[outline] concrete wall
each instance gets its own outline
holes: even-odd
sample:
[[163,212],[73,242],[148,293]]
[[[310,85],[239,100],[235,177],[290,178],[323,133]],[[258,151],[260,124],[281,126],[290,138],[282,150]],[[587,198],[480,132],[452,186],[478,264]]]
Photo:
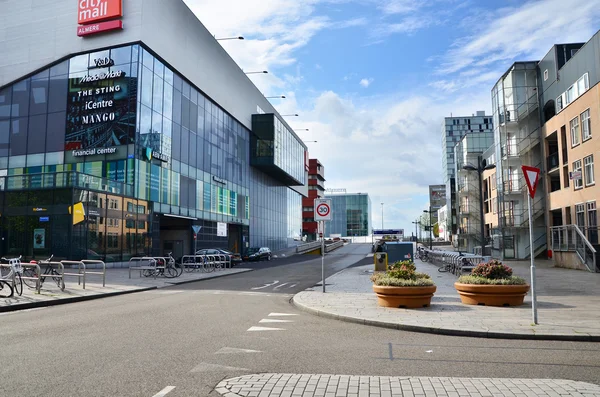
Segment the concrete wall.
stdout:
[[144,43],[167,63],[188,79],[251,131],[251,115],[257,112],[257,105],[267,113],[275,112],[274,108],[184,3],[180,0],[123,0],[123,31],[94,35],[83,38],[77,36],[77,0],[1,0],[0,5],[0,81],[0,87],[8,84],[70,54],[139,41]]
[[584,264],[580,260],[578,255],[574,252],[561,252],[553,251],[553,263],[555,267],[567,268],[571,269],[584,270],[588,271]]

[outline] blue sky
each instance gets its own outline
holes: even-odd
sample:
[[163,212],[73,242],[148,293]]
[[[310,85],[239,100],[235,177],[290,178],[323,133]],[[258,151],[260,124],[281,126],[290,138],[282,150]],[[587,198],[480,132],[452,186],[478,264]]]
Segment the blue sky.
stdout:
[[442,183],[441,130],[444,116],[470,115],[479,110],[491,111],[490,89],[515,60],[538,60],[556,43],[587,41],[600,27],[600,0],[326,0],[184,0],[209,30],[218,37],[244,35],[245,41],[222,41],[223,46],[244,70],[269,70],[269,75],[252,75],[252,80],[265,95],[284,95],[288,98],[272,101],[281,114],[301,114],[287,119],[291,127],[310,130],[297,132],[305,141],[318,140],[308,144],[311,157],[316,157],[325,165],[326,187],[369,193],[375,209],[372,215],[374,225],[381,226],[380,202],[384,202],[384,227],[403,228],[410,234],[412,223],[428,205],[428,185]]

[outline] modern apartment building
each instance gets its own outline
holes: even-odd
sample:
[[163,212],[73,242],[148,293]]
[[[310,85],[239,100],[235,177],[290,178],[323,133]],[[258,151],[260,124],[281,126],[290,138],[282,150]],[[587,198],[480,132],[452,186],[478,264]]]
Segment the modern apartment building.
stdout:
[[302,213],[303,221],[302,225],[303,231],[303,238],[307,241],[316,241],[319,233],[318,224],[314,219],[314,203],[315,199],[324,197],[325,193],[325,186],[324,167],[318,159],[309,159],[308,189],[308,197],[303,197],[302,202]]
[[552,232],[547,233],[548,246],[556,251],[556,259],[564,264],[579,259],[562,251],[565,246],[579,244],[580,264],[591,269],[595,267],[591,260],[593,256],[589,255],[592,247],[599,252],[597,200],[600,200],[600,187],[596,185],[595,178],[599,169],[597,164],[600,160],[600,74],[600,33],[596,33],[586,44],[580,43],[554,46],[542,60],[539,65],[542,76],[540,102],[543,106],[543,119],[545,123],[542,129],[544,158],[547,172],[545,176],[547,200],[547,222]]
[[442,155],[442,168],[444,185],[446,186],[446,203],[448,210],[448,220],[447,231],[449,235],[456,235],[458,231],[458,220],[457,215],[458,207],[456,193],[456,167],[454,155],[454,148],[465,135],[473,133],[484,133],[492,136],[493,128],[492,116],[486,116],[484,111],[477,111],[475,115],[470,116],[450,117],[446,117],[443,124],[441,134],[442,147],[444,151]]
[[108,0],[100,2],[57,0],[50,2],[2,1],[3,34],[0,43],[0,214],[0,254],[77,259],[100,258],[119,263],[137,255],[162,255],[172,250],[177,257],[193,251],[192,225],[199,228],[198,247],[219,247],[243,252],[248,246],[267,246],[274,250],[294,245],[302,230],[302,196],[307,195],[306,178],[308,167],[306,146],[183,1]]
[[480,203],[481,191],[479,183],[480,175],[475,171],[469,171],[462,168],[466,165],[478,166],[479,156],[482,156],[484,151],[493,145],[493,138],[492,134],[485,132],[483,133],[479,132],[466,135],[456,144],[454,155],[455,160],[456,190],[458,207],[457,210],[457,217],[458,227],[454,244],[455,247],[462,251],[474,252],[475,247],[487,246],[487,240],[482,241],[481,234],[481,226]]
[[330,198],[332,202],[331,208],[332,220],[325,223],[325,230],[324,234],[326,237],[336,233],[344,237],[363,237],[371,235],[372,228],[371,213],[371,201],[368,193],[356,193],[354,194],[326,194],[325,198]]

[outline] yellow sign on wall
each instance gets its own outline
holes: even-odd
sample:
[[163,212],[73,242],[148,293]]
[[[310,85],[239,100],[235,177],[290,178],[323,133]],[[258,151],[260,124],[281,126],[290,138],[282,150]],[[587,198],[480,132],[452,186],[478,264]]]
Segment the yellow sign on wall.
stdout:
[[77,203],[73,206],[68,208],[69,212],[69,213],[73,215],[73,225],[75,225],[85,220],[85,210],[82,202]]

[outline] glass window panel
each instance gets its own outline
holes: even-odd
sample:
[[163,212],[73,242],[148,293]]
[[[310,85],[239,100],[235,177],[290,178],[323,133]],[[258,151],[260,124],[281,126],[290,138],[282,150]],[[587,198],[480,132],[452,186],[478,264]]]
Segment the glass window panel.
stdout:
[[9,146],[10,130],[10,126],[11,122],[8,120],[0,120],[0,156],[9,156]]
[[197,132],[198,120],[198,109],[197,105],[193,104],[190,104],[190,128],[193,132]]
[[181,161],[186,164],[189,164],[189,151],[188,153],[190,139],[189,138],[190,133],[188,129],[182,128],[181,139],[181,148],[182,146],[181,155]]
[[180,91],[176,90],[174,90],[173,95],[173,112],[172,116],[173,116],[172,120],[178,124],[181,124],[182,110],[182,95]]
[[10,86],[0,90],[0,120],[10,118],[11,114],[12,87]]
[[11,122],[10,152],[11,157],[12,156],[22,155],[26,154],[27,141],[28,119],[27,117],[17,119],[13,119]]
[[115,65],[120,65],[132,62],[131,61],[131,46],[124,46],[126,47],[113,48],[110,50],[110,54],[109,58],[113,60]]
[[31,89],[29,111],[30,115],[42,114],[47,112],[48,100],[48,79],[42,80],[32,80],[31,85]]
[[71,58],[69,61],[69,72],[72,73],[80,72],[89,70],[88,69],[88,64],[89,54],[83,54],[85,55],[81,55]]
[[29,117],[28,140],[28,148],[27,152],[31,154],[34,153],[45,153],[46,131],[46,113],[41,115],[37,115]]
[[153,80],[154,74],[150,70],[143,66],[142,71],[141,100],[142,104],[147,105],[145,106],[152,107],[152,98]]
[[175,84],[174,83],[174,73],[167,67],[165,67],[164,76],[164,78],[165,82],[171,85]]
[[163,88],[164,84],[163,80],[155,75],[154,77],[153,92],[153,110],[162,113],[163,101]]
[[181,121],[182,127],[189,129],[190,129],[190,100],[184,97],[182,99],[182,123]]
[[66,112],[62,112],[48,114],[47,127],[47,145],[46,150],[49,152],[60,151],[64,150],[65,135],[66,121]]
[[50,77],[61,76],[68,74],[69,70],[69,61],[65,61],[51,67],[50,70]]
[[165,83],[164,88],[163,106],[162,109],[163,115],[170,120],[172,119],[173,109],[173,87]]
[[[154,111],[152,117],[152,134],[160,134],[162,131],[162,116],[158,112]],[[157,145],[155,148],[157,151],[159,148]]]
[[190,84],[185,81],[183,81],[182,86],[182,93],[184,97],[189,99],[190,98],[190,94],[191,88]]
[[148,134],[152,132],[152,112],[150,108],[143,105],[141,106],[140,125],[140,134]]
[[142,50],[143,65],[152,71],[153,69],[154,57],[145,49]]
[[165,68],[163,64],[157,59],[155,57],[154,62],[154,73],[159,77],[163,80]]
[[173,124],[172,139],[172,146],[171,157],[175,160],[179,160],[181,159],[180,155],[181,149],[181,127],[177,124]]
[[65,111],[67,106],[68,84],[68,75],[63,75],[61,76],[51,77],[49,81],[49,95],[48,112],[53,113],[51,112]]
[[29,111],[29,94],[30,80],[26,79],[13,85],[12,96],[12,109],[11,113],[12,117],[20,117],[27,116]]
[[188,164],[195,166],[196,164],[196,156],[197,138],[196,134],[192,133],[190,133],[189,138],[190,136],[189,146],[188,144],[189,155],[188,160],[189,160]]

